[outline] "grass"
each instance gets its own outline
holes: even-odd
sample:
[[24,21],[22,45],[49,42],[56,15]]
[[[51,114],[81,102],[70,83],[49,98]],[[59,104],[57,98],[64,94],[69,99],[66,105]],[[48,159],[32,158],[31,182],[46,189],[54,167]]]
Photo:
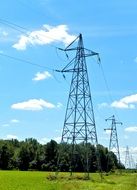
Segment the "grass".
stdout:
[[90,180],[84,180],[82,176],[84,175],[79,173],[75,174],[71,179],[69,173],[60,173],[57,178],[56,180],[54,176],[53,179],[54,173],[42,172],[31,172],[11,171],[0,171],[0,190],[94,190],[137,190],[137,173],[126,173],[118,174],[104,175],[104,179],[101,181],[99,174],[90,174]]

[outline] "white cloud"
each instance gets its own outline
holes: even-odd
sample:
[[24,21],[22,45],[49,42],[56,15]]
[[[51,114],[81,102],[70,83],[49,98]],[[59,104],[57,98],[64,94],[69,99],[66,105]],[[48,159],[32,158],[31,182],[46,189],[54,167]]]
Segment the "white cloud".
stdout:
[[125,131],[128,132],[137,132],[137,126],[131,126],[133,127],[129,127],[125,128]]
[[42,99],[31,99],[27,101],[14,104],[11,106],[12,109],[25,110],[37,111],[42,110],[45,108],[51,109],[56,107],[55,106],[55,105],[46,101]]
[[137,56],[134,60],[137,64]]
[[61,137],[58,137],[48,138],[45,137],[43,138],[39,140],[38,140],[41,144],[45,144],[51,141],[51,139],[57,142],[58,143],[62,142],[61,141]]
[[98,108],[101,109],[102,108],[109,107],[108,103],[104,102],[100,104],[98,104]]
[[13,119],[9,122],[14,123],[19,123],[20,121],[16,119]]
[[57,108],[62,108],[63,106],[63,104],[59,102],[57,104]]
[[111,130],[107,130],[107,128],[104,132],[104,134],[109,135],[111,134]]
[[128,96],[127,96],[117,101],[114,101],[111,105],[111,107],[119,108],[124,109],[135,109],[135,105],[137,102],[137,94],[132,95]]
[[8,36],[8,33],[5,31],[3,31],[2,34],[4,37]]
[[44,144],[45,144],[49,142],[50,142],[51,139],[49,138],[43,137],[45,138],[43,138],[39,140],[38,139],[39,143]]
[[56,137],[52,139],[54,140],[58,143],[62,142],[61,141],[61,137]]
[[0,29],[0,36],[3,37],[7,37],[9,35],[7,31],[6,31],[1,28]]
[[11,139],[17,139],[19,138],[15,135],[12,135],[10,134],[6,136],[6,139],[10,140]]
[[2,127],[7,127],[11,126],[7,123],[5,124],[3,124]]
[[30,32],[25,36],[25,35],[21,35],[19,41],[12,46],[18,50],[24,50],[26,49],[28,45],[44,45],[49,44],[55,42],[61,42],[65,44],[68,44],[73,41],[76,37],[77,36],[71,35],[68,33],[68,29],[69,30],[67,25],[49,26],[51,25],[43,25],[42,29]]
[[53,77],[52,76],[48,71],[43,71],[45,72],[40,72],[36,73],[34,78],[31,80],[38,81],[43,80],[49,78]]
[[125,135],[124,134],[124,139],[129,139],[129,136]]

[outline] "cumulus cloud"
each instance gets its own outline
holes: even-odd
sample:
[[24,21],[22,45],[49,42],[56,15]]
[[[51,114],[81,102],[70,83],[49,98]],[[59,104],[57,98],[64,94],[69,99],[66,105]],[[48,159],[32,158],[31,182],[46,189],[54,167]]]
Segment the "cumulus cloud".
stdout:
[[5,124],[3,124],[2,127],[7,127],[11,126],[7,123]]
[[73,41],[76,37],[77,36],[71,35],[68,33],[68,29],[69,30],[67,25],[49,26],[51,25],[43,25],[42,29],[33,31],[28,33],[25,35],[21,35],[19,41],[13,45],[14,48],[18,50],[24,50],[26,49],[28,45],[44,45],[49,44],[55,42],[61,42],[65,44],[65,45],[68,44]]
[[129,139],[129,136],[125,135],[124,134],[124,139]]
[[109,135],[111,134],[111,130],[107,130],[107,128],[104,132],[104,134]]
[[34,78],[31,80],[37,81],[44,80],[48,78],[51,78],[53,76],[47,71],[43,71],[45,72],[38,72],[36,73]]
[[124,109],[135,109],[135,105],[137,102],[137,94],[135,94],[133,95],[127,96],[117,101],[112,102],[111,107],[119,108]]
[[128,132],[137,132],[137,126],[133,126],[125,128],[125,131]]
[[19,123],[20,121],[16,119],[13,119],[9,122],[14,123]]
[[6,31],[1,28],[0,29],[0,36],[5,37],[7,37],[9,35],[7,31]]
[[3,31],[2,34],[4,37],[8,36],[8,33],[5,31]]
[[104,102],[100,104],[98,104],[98,108],[101,109],[107,107],[109,107],[108,103]]
[[37,111],[42,110],[45,108],[51,109],[56,107],[55,106],[55,105],[42,99],[30,99],[30,100],[18,103],[13,104],[11,107],[12,109],[23,110]]
[[137,64],[137,56],[134,60]]
[[12,135],[10,134],[6,136],[6,139],[10,140],[13,139],[17,139],[19,138],[15,135]]
[[45,144],[51,141],[51,139],[57,142],[58,143],[62,142],[61,141],[61,137],[57,137],[49,138],[45,137],[43,138],[39,140],[38,140],[41,144]]
[[62,108],[63,106],[63,104],[59,102],[57,104],[57,108]]

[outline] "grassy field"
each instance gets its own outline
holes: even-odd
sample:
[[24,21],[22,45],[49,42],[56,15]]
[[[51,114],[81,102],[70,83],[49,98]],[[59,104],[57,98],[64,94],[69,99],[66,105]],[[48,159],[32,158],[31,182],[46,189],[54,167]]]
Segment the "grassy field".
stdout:
[[42,172],[31,172],[11,171],[0,171],[0,190],[137,190],[137,174],[135,173],[129,173],[115,174],[107,175],[109,176],[104,175],[104,179],[101,181],[99,174],[91,174],[91,179],[89,180],[82,180],[81,177],[84,174],[75,174],[73,179],[70,180],[69,175],[68,173],[60,173],[57,180],[50,180],[46,177],[52,175],[53,177],[54,173]]

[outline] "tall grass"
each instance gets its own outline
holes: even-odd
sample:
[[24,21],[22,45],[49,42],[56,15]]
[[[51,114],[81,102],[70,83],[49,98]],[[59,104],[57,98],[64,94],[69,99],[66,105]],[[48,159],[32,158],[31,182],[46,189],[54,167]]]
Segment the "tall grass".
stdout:
[[135,173],[128,173],[116,174],[104,175],[104,179],[102,181],[101,179],[99,175],[100,174],[90,174],[90,180],[84,180],[81,173],[74,174],[71,178],[69,174],[70,173],[61,173],[56,177],[53,179],[48,177],[50,176],[54,176],[54,173],[42,172],[31,172],[11,171],[0,171],[0,190],[94,190],[137,190],[137,174]]

